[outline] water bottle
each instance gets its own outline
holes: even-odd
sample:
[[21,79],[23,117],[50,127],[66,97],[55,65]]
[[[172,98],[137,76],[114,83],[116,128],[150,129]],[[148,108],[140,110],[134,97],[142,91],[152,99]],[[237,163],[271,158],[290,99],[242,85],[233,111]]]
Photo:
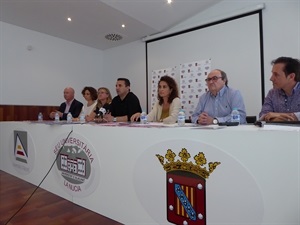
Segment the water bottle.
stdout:
[[67,123],[72,123],[72,114],[69,112],[67,115]]
[[231,113],[231,122],[238,122],[240,125],[240,115],[238,110],[236,109],[238,108],[233,108],[233,109]]
[[55,115],[55,122],[59,122],[60,120],[58,112],[56,112]]
[[143,111],[140,116],[140,123],[143,124],[147,124],[147,116],[146,112]]
[[40,111],[38,115],[38,120],[39,122],[43,121],[43,115]]
[[81,123],[85,123],[85,114],[83,110],[80,114],[79,119]]
[[177,123],[178,121],[178,126],[184,126],[185,124],[185,112],[181,109],[178,114]]

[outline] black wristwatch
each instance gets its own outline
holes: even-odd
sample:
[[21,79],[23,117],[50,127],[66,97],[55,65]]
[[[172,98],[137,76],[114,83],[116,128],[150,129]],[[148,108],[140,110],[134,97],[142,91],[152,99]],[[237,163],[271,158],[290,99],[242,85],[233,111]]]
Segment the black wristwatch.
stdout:
[[218,124],[218,122],[217,118],[214,118],[213,120],[213,124],[216,125]]

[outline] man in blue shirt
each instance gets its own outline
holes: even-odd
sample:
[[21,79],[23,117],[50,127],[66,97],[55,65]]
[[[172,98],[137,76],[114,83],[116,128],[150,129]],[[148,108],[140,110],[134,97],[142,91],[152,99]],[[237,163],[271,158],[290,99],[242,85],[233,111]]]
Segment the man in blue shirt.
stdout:
[[299,121],[300,119],[300,60],[288,57],[280,57],[274,60],[270,63],[273,65],[271,78],[270,79],[273,84],[273,88],[268,93],[264,101],[260,115],[259,113],[260,120],[269,121]]
[[246,121],[246,115],[244,102],[240,92],[231,88],[227,87],[228,79],[226,74],[223,70],[216,69],[209,73],[206,80],[208,91],[200,97],[198,104],[192,116],[192,122],[198,124],[204,125],[215,124],[223,122],[227,122],[231,121],[231,113],[234,107],[239,111],[240,117],[240,123],[245,125]]

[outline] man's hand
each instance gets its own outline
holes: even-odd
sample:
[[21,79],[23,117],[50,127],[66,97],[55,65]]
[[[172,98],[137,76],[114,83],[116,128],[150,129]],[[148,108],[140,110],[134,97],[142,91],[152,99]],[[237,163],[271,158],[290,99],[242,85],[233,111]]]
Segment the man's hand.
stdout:
[[208,125],[213,123],[213,118],[209,116],[206,112],[204,112],[200,114],[197,123],[198,121],[198,124],[204,125]]
[[54,120],[56,112],[58,113],[60,118],[63,116],[63,112],[62,114],[60,111],[54,111],[50,113],[49,116],[52,120],[53,118]]
[[104,119],[108,122],[112,122],[113,120],[113,115],[112,117],[111,113],[107,113],[109,114],[105,114],[103,117],[103,119]]
[[276,121],[274,122],[279,121],[298,121],[298,120],[294,113],[280,113],[270,112],[266,114],[264,118],[265,121]]
[[50,113],[49,116],[51,119],[54,119],[55,115],[55,112],[54,111]]
[[138,112],[132,115],[130,120],[132,121],[130,122],[134,122],[137,121],[140,117],[141,113]]

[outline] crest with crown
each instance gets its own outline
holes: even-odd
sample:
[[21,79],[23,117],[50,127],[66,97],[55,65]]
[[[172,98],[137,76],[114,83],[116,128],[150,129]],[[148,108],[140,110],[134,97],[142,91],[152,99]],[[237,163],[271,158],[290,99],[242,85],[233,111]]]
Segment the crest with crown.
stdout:
[[[166,172],[177,171],[183,171],[192,173],[197,175],[205,179],[209,177],[209,176],[216,168],[219,164],[222,164],[219,162],[209,162],[208,165],[208,170],[206,167],[207,161],[205,156],[203,152],[199,152],[198,154],[194,156],[195,164],[191,161],[187,162],[191,157],[189,152],[188,152],[186,148],[182,148],[182,149],[179,153],[180,158],[175,161],[176,155],[171,149],[168,149],[166,154],[165,157],[161,156],[162,155],[156,154],[156,155],[163,167]],[[166,158],[166,163],[165,161]]]

